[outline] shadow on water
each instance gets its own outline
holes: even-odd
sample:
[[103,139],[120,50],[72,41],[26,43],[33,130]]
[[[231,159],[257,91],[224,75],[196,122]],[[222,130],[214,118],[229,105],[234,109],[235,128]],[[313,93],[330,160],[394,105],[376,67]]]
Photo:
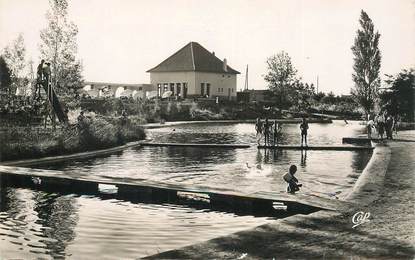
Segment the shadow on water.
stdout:
[[359,151],[356,151],[356,152],[352,154],[352,163],[351,167],[355,169],[364,169],[367,164],[371,158],[373,151],[371,150],[363,150]]

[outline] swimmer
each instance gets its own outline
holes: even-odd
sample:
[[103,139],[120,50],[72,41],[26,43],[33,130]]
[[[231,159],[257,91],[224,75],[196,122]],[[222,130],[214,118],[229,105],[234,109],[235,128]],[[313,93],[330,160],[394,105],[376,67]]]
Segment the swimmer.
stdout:
[[299,191],[299,188],[303,185],[298,183],[298,179],[294,177],[295,173],[296,173],[297,169],[296,165],[291,165],[289,169],[289,172],[284,175],[283,178],[288,184],[287,188],[287,192],[290,193],[294,194],[297,191]]

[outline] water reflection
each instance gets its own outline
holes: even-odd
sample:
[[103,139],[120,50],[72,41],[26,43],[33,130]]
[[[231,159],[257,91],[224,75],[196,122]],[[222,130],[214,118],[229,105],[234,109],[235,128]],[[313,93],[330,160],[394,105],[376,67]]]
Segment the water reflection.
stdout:
[[162,157],[166,158],[170,158],[169,163],[166,167],[177,167],[196,166],[201,164],[205,165],[222,163],[231,162],[235,161],[235,157],[236,151],[232,149],[206,149],[187,147],[189,148],[181,147],[166,147],[162,148],[158,147],[152,151],[152,159],[156,160]]
[[266,218],[257,218],[250,216],[238,216],[231,213],[218,212],[202,207],[191,208],[177,204],[141,204],[118,200],[106,194],[102,199],[94,196],[79,196],[72,194],[51,193],[23,188],[7,187],[1,186],[0,191],[0,258],[5,259],[26,259],[63,258],[70,257],[76,259],[131,259],[157,253],[157,252],[184,246],[266,223]]
[[39,219],[35,222],[42,226],[42,231],[43,235],[47,240],[43,241],[49,251],[49,254],[53,257],[60,257],[65,255],[65,251],[67,244],[71,242],[75,238],[75,234],[74,230],[78,221],[77,208],[76,202],[74,198],[69,196],[63,196],[56,194],[50,194],[41,192],[37,192],[33,198],[35,205],[34,209]]
[[75,234],[74,230],[78,219],[76,211],[74,198],[68,197],[63,197],[57,194],[53,194],[41,192],[36,192],[26,189],[6,187],[0,187],[1,200],[0,203],[1,208],[0,217],[0,236],[1,238],[16,246],[12,247],[16,251],[0,246],[1,256],[6,258],[18,256],[24,258],[33,253],[41,257],[48,255],[54,258],[64,257],[67,244],[74,240]]
[[306,167],[307,155],[307,150],[301,150],[301,165],[302,167]]

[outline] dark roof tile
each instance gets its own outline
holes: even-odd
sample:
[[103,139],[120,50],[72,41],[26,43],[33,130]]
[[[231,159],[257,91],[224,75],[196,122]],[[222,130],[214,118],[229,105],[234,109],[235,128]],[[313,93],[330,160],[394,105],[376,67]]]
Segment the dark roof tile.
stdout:
[[211,72],[221,73],[236,74],[241,74],[229,66],[227,66],[227,72],[223,68],[223,61],[218,58],[213,54],[207,50],[197,42],[191,42],[185,46],[155,67],[146,72],[169,72],[188,71]]

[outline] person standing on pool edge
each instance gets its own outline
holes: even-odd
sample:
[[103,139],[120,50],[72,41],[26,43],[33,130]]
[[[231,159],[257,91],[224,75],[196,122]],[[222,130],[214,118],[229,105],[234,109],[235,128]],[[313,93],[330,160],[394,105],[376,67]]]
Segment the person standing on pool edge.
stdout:
[[308,147],[307,143],[307,139],[308,129],[309,127],[305,117],[303,117],[302,122],[300,125],[301,135],[301,146],[303,146],[303,139],[306,147],[307,145]]
[[265,139],[265,146],[269,146],[270,144],[270,133],[272,125],[269,121],[268,118],[265,118],[265,122],[263,126],[264,135]]
[[261,120],[261,118],[257,118],[256,125],[255,123],[256,135],[258,145],[260,145],[263,133],[263,124]]

